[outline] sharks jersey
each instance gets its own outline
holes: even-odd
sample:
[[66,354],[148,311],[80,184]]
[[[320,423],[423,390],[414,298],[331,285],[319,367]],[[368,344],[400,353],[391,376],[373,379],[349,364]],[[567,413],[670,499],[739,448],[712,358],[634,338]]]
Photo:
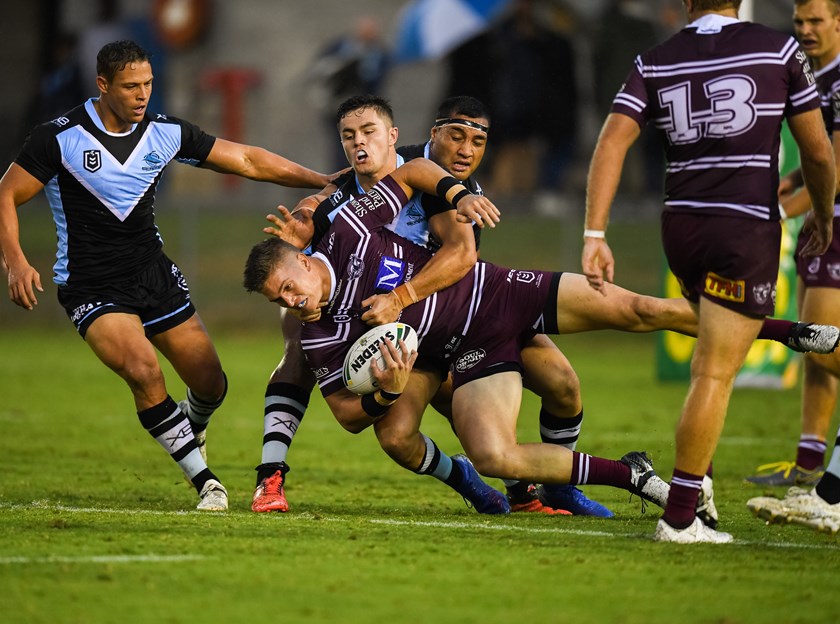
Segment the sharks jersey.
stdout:
[[57,230],[58,246],[54,280],[59,285],[87,285],[123,280],[136,275],[162,256],[162,241],[154,220],[154,194],[163,169],[172,159],[198,166],[206,159],[216,140],[196,126],[180,119],[149,113],[126,134],[107,132],[95,110],[92,99],[64,115],[32,130],[16,160],[17,164],[45,185],[45,191]]

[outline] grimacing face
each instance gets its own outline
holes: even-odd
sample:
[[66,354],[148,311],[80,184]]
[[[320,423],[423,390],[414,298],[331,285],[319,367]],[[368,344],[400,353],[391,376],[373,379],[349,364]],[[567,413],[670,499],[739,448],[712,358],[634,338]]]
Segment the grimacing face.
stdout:
[[836,14],[832,12],[832,3],[827,0],[811,0],[805,4],[794,7],[793,22],[795,35],[805,53],[820,66],[824,66],[836,56],[840,40],[840,13]]
[[277,265],[266,280],[261,292],[268,300],[285,308],[295,308],[303,312],[314,312],[319,308],[322,295],[320,281],[316,273],[311,270],[311,260],[302,253],[287,259]]
[[[488,137],[487,133],[475,128],[455,123],[441,126],[433,127],[431,133],[430,158],[457,179],[463,181],[472,175],[480,164],[484,156]],[[487,126],[490,122],[485,118],[472,118],[461,115],[455,115],[453,119],[463,119]]]
[[111,111],[118,121],[127,126],[142,121],[151,95],[153,75],[151,66],[148,61],[128,63],[123,69],[116,72],[112,81],[108,81],[102,76],[97,76],[97,84],[100,90],[100,104],[106,107]]
[[389,165],[398,135],[398,130],[372,108],[363,108],[350,112],[339,121],[339,131],[345,155],[349,163],[358,175],[374,177],[384,168]]

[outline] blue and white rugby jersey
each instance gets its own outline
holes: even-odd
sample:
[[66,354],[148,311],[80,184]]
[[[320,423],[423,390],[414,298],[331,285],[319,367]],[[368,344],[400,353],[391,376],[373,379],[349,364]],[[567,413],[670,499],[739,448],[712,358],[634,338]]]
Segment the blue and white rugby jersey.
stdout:
[[61,117],[33,128],[16,160],[17,164],[44,184],[57,232],[58,246],[54,280],[59,285],[95,284],[122,280],[136,275],[162,254],[162,240],[154,220],[154,194],[163,169],[172,159],[198,166],[206,159],[216,139],[196,126],[180,119],[147,112],[143,120],[124,134],[108,133],[96,112],[91,99]]

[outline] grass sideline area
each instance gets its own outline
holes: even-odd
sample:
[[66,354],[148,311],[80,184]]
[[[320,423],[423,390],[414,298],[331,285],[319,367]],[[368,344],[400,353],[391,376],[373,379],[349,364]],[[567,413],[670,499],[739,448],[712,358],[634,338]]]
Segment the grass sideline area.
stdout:
[[[516,514],[508,517],[479,516],[447,487],[399,468],[380,451],[370,430],[354,437],[336,425],[319,395],[314,397],[289,456],[289,514],[257,515],[248,511],[260,450],[264,384],[282,352],[273,309],[263,301],[242,291],[238,281],[249,246],[260,238],[261,217],[208,213],[194,227],[170,214],[160,219],[168,250],[185,270],[230,379],[230,394],[208,430],[210,462],[231,492],[231,511],[220,515],[194,512],[197,498],[176,467],[140,427],[124,383],[104,368],[75,334],[48,288],[34,314],[0,301],[0,555],[0,613],[7,624],[53,622],[198,622],[209,624],[280,619],[285,622],[487,623],[527,621],[741,623],[760,621],[834,622],[840,540],[793,526],[766,526],[747,511],[745,500],[765,492],[742,482],[760,463],[792,458],[799,429],[799,391],[736,390],[715,462],[716,497],[723,529],[736,535],[734,545],[679,547],[650,540],[659,511],[614,488],[590,487],[586,492],[617,512],[613,520]],[[673,469],[673,430],[686,389],[684,383],[660,384],[654,380],[654,337],[601,332],[558,339],[581,378],[586,416],[579,450],[616,459],[629,450],[647,450],[666,480]],[[484,257],[517,267],[579,270],[580,225],[513,217],[483,237]],[[656,224],[623,224],[611,226],[609,239],[618,257],[618,283],[643,292],[657,292],[661,267]],[[55,239],[47,216],[27,213],[24,236],[46,283]],[[422,428],[448,453],[461,450],[444,419],[430,411]],[[538,440],[538,403],[526,392],[519,426],[522,441]],[[184,387],[166,366],[170,391],[176,400],[183,398]]]

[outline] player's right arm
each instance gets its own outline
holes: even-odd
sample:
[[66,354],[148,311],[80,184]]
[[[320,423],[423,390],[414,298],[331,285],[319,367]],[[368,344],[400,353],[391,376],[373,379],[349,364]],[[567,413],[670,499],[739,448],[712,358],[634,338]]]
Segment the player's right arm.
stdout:
[[811,237],[801,252],[806,256],[821,256],[827,249],[831,241],[834,212],[834,200],[836,192],[836,168],[833,149],[825,129],[819,109],[813,109],[803,113],[791,116],[788,120],[792,134],[799,148],[802,173],[814,213],[814,222]]
[[[398,399],[390,400],[384,397],[379,390],[373,393],[373,397],[364,398],[351,392],[344,387],[324,397],[337,421],[350,433],[359,433],[374,423],[387,413],[387,409]],[[392,394],[400,395],[408,383],[409,375],[418,356],[417,351],[409,351],[404,341],[399,340],[399,351],[389,340],[385,340],[381,352],[386,368],[380,369],[375,360],[371,363],[373,376],[377,381],[378,388]],[[378,405],[386,409],[376,414],[369,414],[364,405],[372,400]]]
[[[604,293],[604,283],[614,281],[614,261],[613,256],[604,236],[609,220],[610,210],[619,185],[625,159],[628,151],[641,133],[641,128],[633,118],[619,113],[611,113],[607,118],[601,131],[592,159],[587,180],[585,229],[582,256],[582,270],[592,288]],[[586,236],[594,232],[597,236]]]
[[10,299],[19,306],[31,311],[37,303],[36,291],[43,292],[40,276],[37,270],[29,264],[20,244],[17,208],[30,200],[44,188],[44,184],[14,162],[0,180],[0,252],[8,273],[8,286]]

